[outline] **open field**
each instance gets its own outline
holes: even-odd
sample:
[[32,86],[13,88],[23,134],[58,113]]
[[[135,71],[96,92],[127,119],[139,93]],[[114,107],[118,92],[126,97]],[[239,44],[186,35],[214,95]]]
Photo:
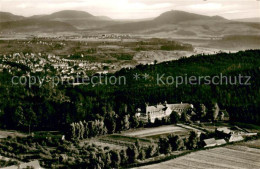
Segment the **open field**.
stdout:
[[140,144],[144,145],[145,146],[149,145],[152,142],[156,142],[160,137],[165,136],[166,136],[173,133],[182,137],[186,137],[192,129],[196,131],[196,129],[190,128],[191,129],[186,129],[183,127],[181,127],[173,125],[169,125],[167,126],[155,127],[136,130],[132,131],[134,130],[127,131],[121,134],[115,134],[103,136],[98,137],[98,138],[87,140],[81,142],[81,147],[85,144],[94,144],[98,146],[105,147],[109,147],[112,149],[124,149],[128,147],[126,146],[133,145],[134,145],[137,140],[139,140]]
[[244,169],[248,168],[252,169],[256,169],[260,168],[260,151],[259,149],[251,148],[244,146],[235,145],[231,145],[231,146],[222,147],[213,149],[195,152],[169,161],[153,165],[143,166],[145,167],[138,167],[141,169],[159,169],[157,168],[163,169],[176,168],[181,169],[190,168],[195,169],[210,168],[233,169]]
[[142,138],[142,137],[146,137],[155,135],[164,134],[179,132],[187,132],[189,131],[185,129],[174,125],[168,125],[170,126],[165,126],[153,128],[148,128],[141,130],[137,131],[129,132],[124,133],[124,135],[129,136],[134,136]]
[[177,124],[177,126],[181,127],[188,130],[192,130],[198,132],[199,133],[203,132],[203,131],[197,128],[195,128],[189,125],[181,124]]
[[260,139],[257,140],[256,140],[245,142],[239,143],[239,145],[246,146],[251,148],[255,148],[260,149]]
[[114,134],[115,135],[109,135],[99,138],[99,140],[97,141],[104,143],[116,145],[123,147],[125,147],[125,148],[130,145],[134,145],[137,140],[139,140],[141,145],[146,145],[151,143],[151,140],[143,138],[140,138],[127,136]]
[[[166,133],[164,134],[151,135],[144,137],[146,138],[155,140],[159,140],[160,137],[166,137],[170,134],[173,134],[171,133]],[[187,137],[189,133],[185,130],[186,131],[179,131],[172,133],[175,135],[177,135],[181,137],[182,138],[183,138]]]
[[189,56],[196,54],[192,51],[172,51],[154,50],[150,50],[148,51],[141,51],[136,53],[133,59],[135,60],[139,63],[143,64],[150,63],[156,60],[157,60],[159,64],[159,62],[163,62],[168,61],[175,60],[179,59],[184,56],[187,57],[191,57]]

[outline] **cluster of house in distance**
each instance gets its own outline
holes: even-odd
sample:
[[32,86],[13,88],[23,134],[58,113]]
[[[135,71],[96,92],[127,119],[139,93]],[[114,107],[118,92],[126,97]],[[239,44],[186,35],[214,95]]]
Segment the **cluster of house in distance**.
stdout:
[[91,74],[96,74],[94,73],[103,74],[107,74],[108,70],[103,68],[106,67],[111,70],[116,69],[121,69],[115,65],[111,64],[96,62],[91,62],[84,60],[77,60],[61,58],[60,56],[56,56],[51,54],[33,53],[24,53],[20,52],[22,53],[17,53],[6,55],[0,55],[0,57],[2,61],[0,64],[0,72],[4,71],[2,70],[7,70],[8,72],[12,74],[17,71],[20,71],[21,69],[10,65],[9,63],[13,63],[20,64],[24,65],[30,68],[30,72],[35,73],[52,73],[54,72],[65,80],[72,80],[74,79],[76,75],[85,75],[87,71]]

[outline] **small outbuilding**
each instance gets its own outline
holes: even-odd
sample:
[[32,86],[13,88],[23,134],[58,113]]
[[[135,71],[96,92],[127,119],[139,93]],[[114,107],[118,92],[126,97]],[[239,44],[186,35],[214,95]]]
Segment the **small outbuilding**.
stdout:
[[233,134],[229,137],[228,141],[231,142],[236,142],[244,140],[243,139],[243,137],[241,135]]
[[212,147],[217,145],[215,138],[210,138],[212,139],[206,139],[203,141],[205,145],[204,147]]
[[210,147],[218,146],[221,145],[226,144],[226,141],[223,139],[216,140],[215,138],[209,138],[211,139],[207,139],[203,140],[204,144],[204,146],[205,148]]

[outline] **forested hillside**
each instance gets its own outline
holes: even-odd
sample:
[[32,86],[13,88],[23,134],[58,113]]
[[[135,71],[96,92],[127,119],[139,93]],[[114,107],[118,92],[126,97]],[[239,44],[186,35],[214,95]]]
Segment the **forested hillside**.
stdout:
[[[240,52],[233,54],[222,53],[214,55],[200,55],[182,59],[175,61],[166,62],[155,65],[140,65],[133,69],[124,69],[114,74],[117,76],[126,76],[127,85],[105,85],[87,86],[83,85],[74,87],[62,85],[53,88],[50,84],[44,84],[43,87],[31,86],[33,87],[12,85],[11,80],[12,76],[5,70],[1,73],[0,98],[0,121],[1,127],[10,128],[24,127],[25,131],[30,126],[33,130],[40,129],[62,129],[63,126],[70,123],[80,121],[100,120],[104,122],[109,133],[122,129],[126,119],[126,115],[130,115],[129,120],[132,127],[136,127],[136,120],[134,116],[136,108],[143,107],[145,103],[156,104],[160,102],[176,103],[185,102],[196,104],[197,103],[203,103],[209,108],[213,103],[217,102],[221,109],[226,109],[230,115],[230,120],[235,121],[241,121],[251,123],[260,123],[260,117],[259,104],[260,102],[259,91],[260,81],[260,50],[248,50],[250,51]],[[206,84],[196,85],[169,85],[157,85],[156,80],[157,74],[165,74],[164,77],[171,76],[212,76],[221,74],[231,76],[246,75],[251,77],[250,81],[251,85],[210,85]],[[137,82],[132,76],[137,73],[143,76],[146,72],[149,76],[147,80],[141,78]]]
[[[169,103],[177,103],[181,102],[196,103],[204,103],[209,107],[214,101],[220,104],[221,109],[226,109],[230,113],[231,121],[259,122],[260,118],[259,105],[260,100],[259,95],[260,75],[260,71],[259,67],[260,63],[260,50],[251,50],[253,51],[240,52],[233,54],[222,53],[214,55],[203,55],[193,56],[189,58],[184,58],[177,61],[167,62],[152,66],[145,66],[141,65],[132,70],[122,70],[117,74],[129,76],[128,86],[123,89],[118,89],[116,96],[121,102],[124,98],[126,103],[141,103],[148,102],[154,104],[159,102],[163,103],[165,100]],[[162,81],[166,82],[166,77],[171,76],[175,77],[178,76],[188,77],[195,76],[197,77],[202,76],[211,76],[209,77],[220,76],[235,77],[240,75],[245,76],[251,76],[250,85],[214,84],[203,84],[188,85],[184,84],[177,87],[175,84],[170,85],[164,84],[157,85],[157,74],[161,75],[165,74]],[[146,73],[150,75],[149,80],[139,80],[138,83],[131,77],[136,73],[141,74],[141,75]],[[127,90],[127,94],[123,92]]]

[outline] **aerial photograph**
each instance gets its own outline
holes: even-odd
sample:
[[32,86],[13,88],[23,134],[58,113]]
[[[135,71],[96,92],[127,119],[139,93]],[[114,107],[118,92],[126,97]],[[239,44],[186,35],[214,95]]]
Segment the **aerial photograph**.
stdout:
[[0,0],[0,169],[260,169],[260,0]]

